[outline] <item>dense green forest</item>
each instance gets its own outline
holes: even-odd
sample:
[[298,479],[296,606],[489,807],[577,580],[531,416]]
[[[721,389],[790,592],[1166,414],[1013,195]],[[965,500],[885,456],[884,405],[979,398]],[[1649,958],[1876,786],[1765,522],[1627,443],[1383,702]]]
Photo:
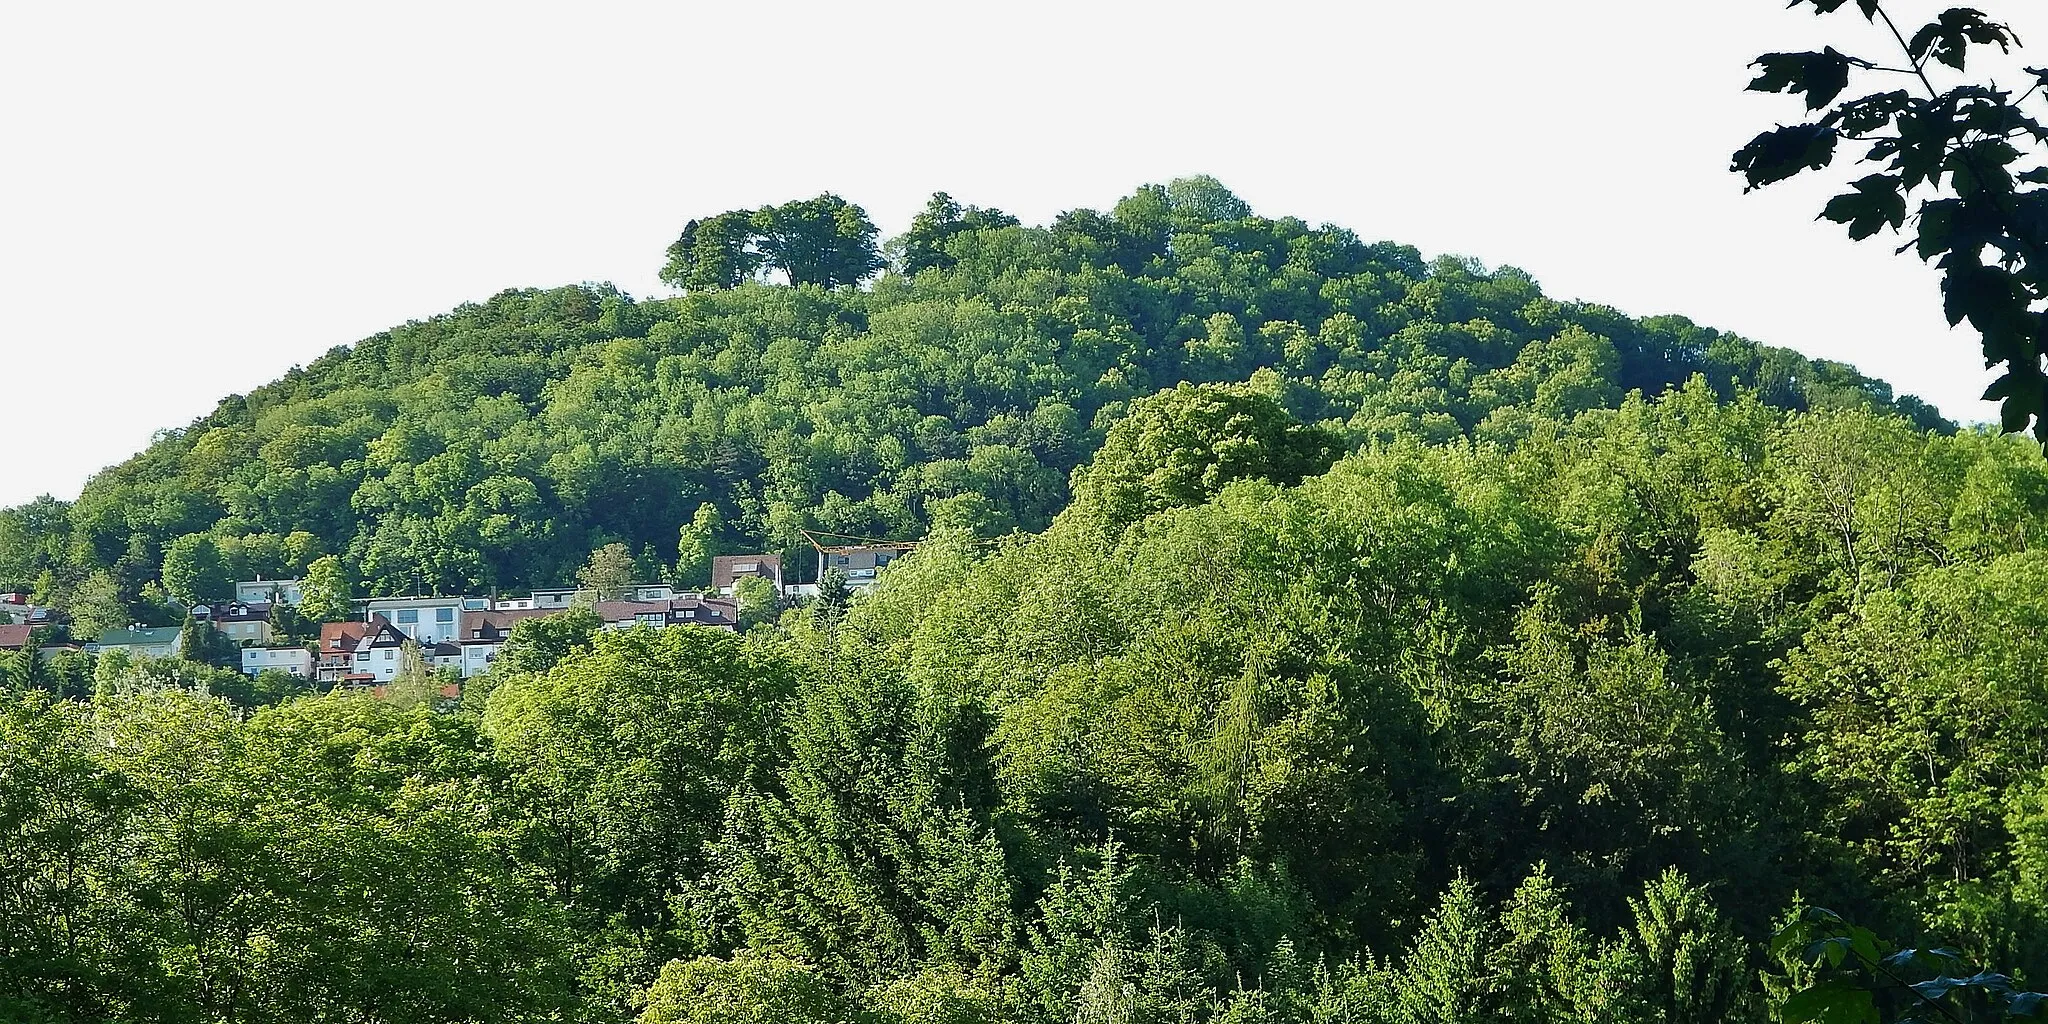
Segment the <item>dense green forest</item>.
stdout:
[[669,253],[680,299],[639,302],[598,287],[514,293],[335,352],[100,475],[74,505],[43,501],[0,517],[0,569],[58,600],[169,608],[164,553],[201,534],[237,570],[289,572],[326,553],[367,591],[503,586],[567,579],[598,544],[626,542],[652,570],[685,571],[703,546],[795,548],[802,527],[926,539],[867,596],[810,602],[741,635],[693,627],[599,632],[587,613],[531,620],[455,707],[406,696],[232,697],[102,661],[89,697],[18,657],[0,713],[0,1019],[31,1021],[1247,1024],[1770,1021],[1812,971],[1771,932],[1811,905],[2040,985],[2048,968],[2048,574],[2048,460],[2028,441],[1953,426],[1851,370],[1692,325],[1544,298],[1527,276],[1251,213],[1213,181],[1194,178],[1033,228],[938,197],[865,286],[874,229],[832,197],[697,221]]
[[[92,609],[87,618],[174,622],[159,581],[166,552],[183,537],[213,537],[243,578],[292,576],[322,552],[338,556],[362,594],[453,592],[560,585],[602,544],[626,542],[649,568],[676,566],[686,525],[735,550],[806,551],[799,528],[915,539],[934,523],[967,525],[988,535],[1044,528],[1067,501],[1069,480],[1131,401],[1181,382],[1246,382],[1353,448],[1405,438],[1514,443],[1533,422],[1615,405],[1632,389],[1654,396],[1700,373],[1723,399],[1749,388],[1775,408],[1879,407],[1939,427],[1932,410],[1850,370],[1666,317],[1636,320],[1605,307],[1547,299],[1524,273],[1447,258],[1429,264],[1412,247],[1365,243],[1343,228],[1259,217],[1211,179],[1141,189],[1106,214],[1076,209],[1042,229],[941,198],[893,245],[898,267],[866,289],[812,285],[851,272],[781,255],[790,242],[740,250],[731,213],[696,223],[671,253],[670,280],[713,284],[672,300],[638,301],[602,286],[514,292],[342,348],[219,409],[92,480],[76,503],[44,501],[0,513],[0,583]],[[763,238],[808,213],[825,235],[810,247],[873,251],[872,226],[838,230],[858,209],[810,201],[779,207]],[[790,276],[798,288],[755,283],[762,270]],[[716,239],[722,259],[692,258]]]

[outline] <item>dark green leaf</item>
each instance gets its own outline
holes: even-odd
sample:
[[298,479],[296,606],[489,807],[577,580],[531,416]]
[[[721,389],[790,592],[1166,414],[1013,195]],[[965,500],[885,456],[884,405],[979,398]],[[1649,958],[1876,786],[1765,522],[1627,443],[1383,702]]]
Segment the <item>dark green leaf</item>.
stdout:
[[1930,57],[1957,70],[1963,70],[1966,65],[1968,46],[1972,44],[1986,45],[1995,44],[2008,53],[2014,40],[2010,30],[2002,24],[1991,22],[1981,11],[1970,8],[1954,8],[1943,13],[1936,21],[1921,28],[1910,41],[1908,49],[1916,62]]
[[1847,225],[1852,238],[1858,240],[1868,238],[1887,226],[1897,230],[1904,222],[1906,214],[1905,198],[1898,178],[1890,175],[1879,174],[1866,177],[1854,183],[1855,191],[1836,196],[1823,210],[1821,218]]
[[1785,1024],[1876,1024],[1878,1017],[1871,993],[1839,980],[1830,980],[1789,996],[1781,1009],[1781,1021]]
[[1777,53],[1763,55],[1753,63],[1763,71],[1747,86],[1750,91],[1804,93],[1808,110],[1817,110],[1827,106],[1848,87],[1850,66],[1864,64],[1839,52],[1831,46],[1823,52]]
[[1788,179],[1805,170],[1825,168],[1832,162],[1839,137],[1837,130],[1824,124],[1807,124],[1776,129],[1762,134],[1735,154],[1732,169],[1745,175],[1749,188],[1753,189]]

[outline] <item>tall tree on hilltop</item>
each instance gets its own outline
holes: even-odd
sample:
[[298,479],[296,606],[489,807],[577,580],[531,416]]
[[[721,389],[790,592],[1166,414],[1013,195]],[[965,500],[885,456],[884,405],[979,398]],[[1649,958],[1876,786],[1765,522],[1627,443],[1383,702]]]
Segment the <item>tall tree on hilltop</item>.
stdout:
[[689,292],[733,288],[765,269],[783,270],[792,285],[812,284],[832,288],[857,284],[887,266],[878,249],[878,230],[863,209],[829,192],[816,197],[750,210],[734,210],[690,222],[667,251],[668,259],[659,276],[663,282]]
[[891,248],[896,254],[899,267],[904,274],[914,274],[921,270],[934,267],[944,268],[953,266],[957,261],[946,249],[947,244],[958,235],[968,232],[1016,226],[1020,221],[998,209],[963,206],[945,192],[936,192],[926,206],[913,220],[910,229],[892,241]]
[[753,210],[735,210],[687,223],[681,235],[667,250],[668,261],[660,273],[660,281],[687,291],[732,288],[751,278],[761,268],[763,256],[755,246],[756,237],[752,224]]
[[813,198],[755,210],[751,220],[766,265],[786,272],[792,285],[813,284],[828,288],[855,285],[885,267],[877,246],[878,230],[862,208],[827,192]]

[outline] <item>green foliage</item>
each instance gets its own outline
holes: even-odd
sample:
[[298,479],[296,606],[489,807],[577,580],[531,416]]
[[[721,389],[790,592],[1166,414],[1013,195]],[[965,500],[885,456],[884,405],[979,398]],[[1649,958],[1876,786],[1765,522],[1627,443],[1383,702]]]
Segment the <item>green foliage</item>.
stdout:
[[563,662],[576,652],[589,647],[603,624],[601,618],[589,607],[575,607],[557,615],[524,619],[515,624],[500,655],[493,664],[494,674],[505,676],[542,673]]
[[240,646],[214,626],[210,620],[198,621],[188,615],[183,624],[179,637],[178,657],[186,661],[221,668],[240,668]]
[[[1825,206],[1820,217],[1844,225],[1857,241],[1906,225],[1911,202],[1914,240],[1905,245],[1942,269],[1946,312],[1951,326],[1967,322],[1981,334],[1985,363],[2005,371],[1983,397],[2001,401],[2006,431],[2032,430],[2048,444],[2048,379],[2040,365],[2047,350],[2035,308],[2048,294],[2048,238],[2038,214],[2048,189],[2025,187],[2048,183],[2048,167],[2037,166],[2048,143],[2048,128],[2024,109],[2048,81],[2048,72],[2028,68],[2031,87],[2018,95],[1993,83],[1968,82],[1944,89],[1935,85],[1934,64],[1964,72],[1973,47],[1996,46],[2004,53],[2018,43],[2010,29],[1972,8],[1951,8],[1907,37],[1878,0],[1857,0],[1858,13],[1888,28],[1907,67],[1893,67],[1836,51],[1765,54],[1750,90],[1803,94],[1808,112],[1824,112],[1815,120],[1765,132],[1735,154],[1734,167],[1753,189],[1831,166],[1842,142],[1867,146],[1856,159],[1883,168],[1859,179]],[[1903,87],[1836,102],[1852,82],[1897,75]],[[1826,15],[1844,7],[1843,0],[1794,0]]]
[[686,587],[709,586],[713,560],[721,552],[720,536],[724,527],[723,516],[715,504],[707,502],[699,505],[689,522],[680,527],[674,577],[679,584]]
[[731,288],[752,277],[762,264],[761,254],[750,249],[752,242],[752,212],[741,210],[687,222],[678,240],[667,249],[668,260],[659,276],[664,283],[688,291]]
[[[107,581],[122,612],[93,622],[177,621],[143,590],[162,577],[167,548],[210,538],[234,576],[315,576],[313,619],[349,618],[343,595],[514,590],[567,583],[593,550],[615,543],[693,576],[709,550],[782,552],[794,566],[810,551],[799,530],[916,538],[936,522],[990,536],[1043,529],[1068,502],[1068,482],[1135,402],[1182,382],[1245,387],[1226,409],[1264,395],[1310,433],[1327,430],[1342,449],[1406,438],[1521,440],[1537,422],[1615,406],[1633,389],[1655,396],[1700,373],[1724,400],[1750,388],[1775,408],[1892,408],[1939,427],[1927,408],[1849,370],[1667,317],[1636,321],[1604,307],[1548,300],[1525,274],[1452,258],[1426,264],[1412,249],[1254,212],[1212,180],[1143,188],[1110,211],[1073,210],[1042,227],[939,201],[902,242],[920,268],[879,277],[869,289],[836,287],[872,268],[870,230],[856,208],[825,198],[700,220],[670,278],[688,295],[640,301],[599,286],[511,292],[363,340],[221,406],[94,479],[75,503],[39,502],[0,514],[0,572],[73,604],[96,605]],[[828,289],[761,285],[771,230],[776,254]]]
[[738,604],[742,629],[759,623],[773,621],[779,610],[780,597],[773,582],[761,576],[746,576],[736,581],[734,585],[734,596]]
[[792,690],[792,669],[770,649],[719,630],[690,629],[603,631],[544,670],[510,676],[491,693],[482,723],[508,773],[521,820],[520,843],[526,859],[583,927],[618,929],[631,953],[623,969],[634,986],[670,956],[690,951],[692,922],[677,919],[674,907],[686,884],[709,873],[708,847],[724,823],[726,804],[736,793],[766,785],[777,760],[779,704]]
[[779,793],[739,795],[727,815],[733,826],[719,855],[729,867],[719,884],[733,902],[740,931],[750,945],[798,949],[840,978],[871,984],[910,972],[919,963],[931,961],[988,976],[1000,967],[1014,939],[1009,918],[1011,880],[1005,853],[990,827],[987,782],[976,769],[986,724],[973,706],[952,705],[937,695],[919,695],[897,673],[860,669],[870,653],[848,634],[834,653],[848,668],[809,680],[798,690],[787,724],[788,755],[777,778]]
[[592,552],[590,558],[577,573],[577,581],[584,588],[593,592],[597,601],[616,601],[627,587],[636,582],[637,567],[630,549],[626,544],[614,542]]
[[[857,257],[864,230],[830,202],[692,228],[674,300],[638,302],[601,287],[513,293],[368,340],[236,401],[96,479],[79,501],[0,511],[0,564],[101,629],[160,617],[209,542],[228,576],[305,572],[310,619],[348,618],[352,593],[582,582],[605,594],[665,572],[701,584],[721,551],[766,551],[809,565],[805,529],[924,541],[858,597],[829,572],[815,601],[782,615],[759,580],[738,587],[746,633],[692,627],[606,631],[591,608],[518,622],[504,651],[454,707],[416,650],[381,702],[172,659],[18,653],[0,664],[0,1017],[29,1020],[524,1022],[823,1020],[878,1024],[1745,1023],[1812,1009],[1859,977],[1849,961],[1754,941],[1819,900],[2028,980],[2048,968],[2048,758],[2040,748],[2048,460],[2028,442],[1948,427],[1854,372],[1693,326],[1546,299],[1526,276],[1255,215],[1213,179],[1186,179],[1033,228],[938,197],[872,288],[764,285],[765,261]],[[2010,1008],[1985,975],[1918,965],[1954,1007]]]
[[28,699],[0,715],[0,811],[16,837],[0,856],[10,908],[0,924],[8,1019],[232,1020],[277,1021],[334,1019],[373,1005],[386,1021],[533,1020],[563,1005],[550,914],[506,860],[475,731],[458,721],[403,713],[373,702],[335,698],[298,702],[241,719],[218,701],[174,690],[98,700],[93,708]]
[[1267,396],[1239,388],[1185,385],[1135,403],[1109,432],[1101,450],[1089,465],[1076,473],[1075,501],[1099,514],[1108,528],[1118,529],[1145,516],[1174,507],[1199,505],[1236,479],[1255,478],[1290,484],[1327,469],[1338,453],[1337,440],[1325,432],[1296,423],[1282,406]]
[[299,609],[305,618],[315,623],[328,623],[345,621],[353,617],[353,592],[339,557],[327,555],[314,560],[308,567],[302,586],[303,600]]
[[162,575],[164,587],[171,595],[188,606],[232,597],[235,580],[229,571],[228,564],[213,537],[203,534],[192,534],[173,540],[164,550]]
[[1952,949],[1893,949],[1868,929],[1852,925],[1833,912],[1817,907],[1799,908],[1776,933],[1770,949],[1787,974],[1778,1017],[1787,1024],[1874,1024],[1945,1021],[1957,1024],[2037,1018],[2048,1003],[2048,994],[2023,990],[2010,976],[1971,966],[1963,955]]
[[949,268],[957,264],[957,259],[948,249],[955,236],[971,232],[993,231],[1018,226],[1018,220],[998,210],[962,205],[944,192],[934,194],[906,232],[891,242],[898,268],[902,273],[912,275],[929,268]]
[[96,570],[85,577],[62,604],[79,636],[95,638],[106,632],[127,627],[131,622],[127,608],[122,602],[118,583],[113,574],[104,570]]
[[714,217],[690,221],[667,252],[668,260],[660,274],[662,282],[689,291],[734,288],[765,268],[782,271],[792,286],[809,284],[832,288],[857,284],[885,267],[877,245],[878,231],[861,208],[829,193],[813,198],[750,210],[729,211]]
[[813,968],[777,954],[742,950],[729,960],[711,957],[668,963],[650,990],[647,1005],[639,1020],[640,1024],[853,1024],[856,1018],[851,1003],[836,992]]

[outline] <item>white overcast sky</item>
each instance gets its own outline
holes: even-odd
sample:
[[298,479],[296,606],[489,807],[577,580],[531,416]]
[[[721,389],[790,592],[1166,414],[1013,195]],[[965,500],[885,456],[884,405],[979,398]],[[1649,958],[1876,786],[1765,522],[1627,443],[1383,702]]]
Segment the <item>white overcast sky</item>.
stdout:
[[[834,191],[866,206],[886,235],[900,231],[934,189],[1041,223],[1066,207],[1107,206],[1140,183],[1213,173],[1258,209],[1528,270],[1555,296],[1601,301],[1638,315],[1673,312],[1762,341],[1852,363],[1966,421],[1989,418],[1975,336],[1946,329],[1933,273],[1881,241],[1857,244],[1812,217],[1829,191],[1817,183],[1743,196],[1728,154],[1770,122],[1797,117],[1796,101],[1742,93],[1755,54],[1863,36],[1860,19],[1784,11],[1782,0],[1348,0],[1344,2],[732,3],[195,3],[11,3],[0,10],[0,505],[47,492],[71,498],[90,473],[332,346],[511,287],[608,280],[637,295],[657,294],[662,250],[689,216]],[[2023,30],[2048,28],[2041,5],[1983,0]]]

